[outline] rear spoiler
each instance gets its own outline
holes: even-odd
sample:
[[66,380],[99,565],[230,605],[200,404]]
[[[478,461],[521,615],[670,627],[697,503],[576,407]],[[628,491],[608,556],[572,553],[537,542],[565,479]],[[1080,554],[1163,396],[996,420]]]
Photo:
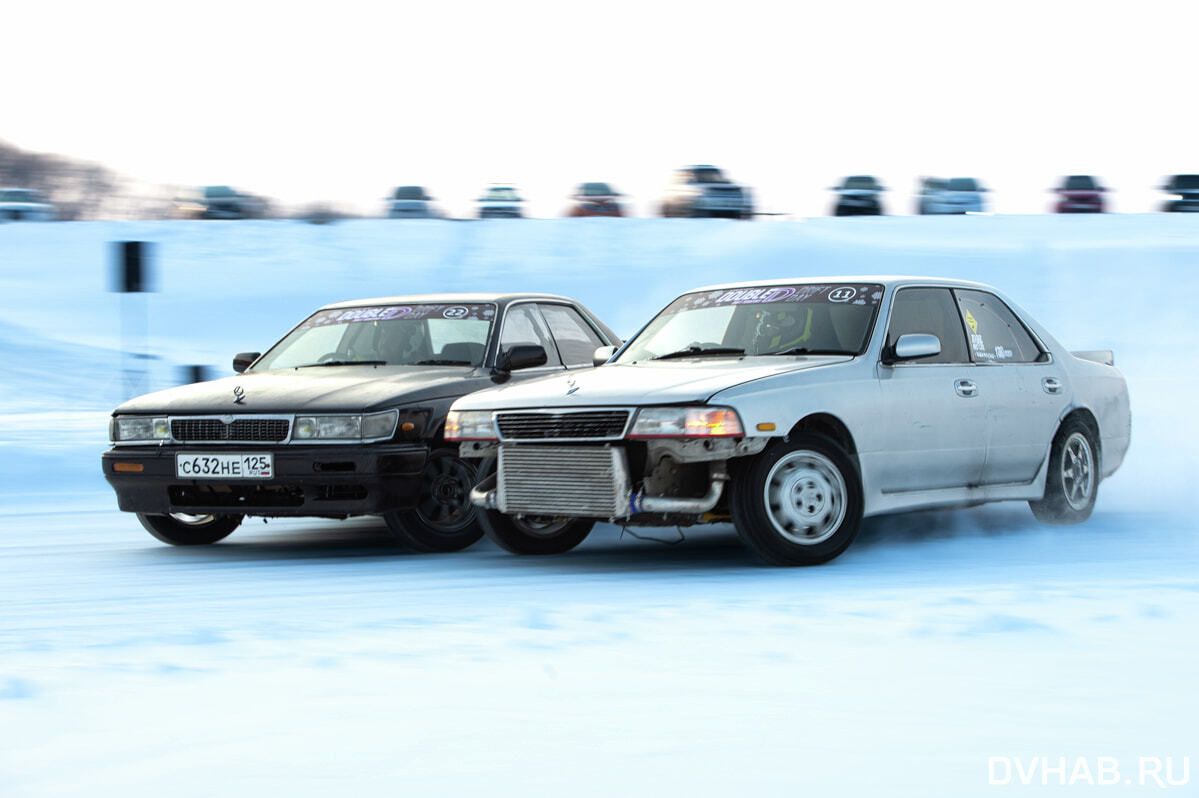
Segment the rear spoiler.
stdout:
[[1078,358],[1110,366],[1114,366],[1114,356],[1112,350],[1091,350],[1087,351],[1074,351],[1070,353]]

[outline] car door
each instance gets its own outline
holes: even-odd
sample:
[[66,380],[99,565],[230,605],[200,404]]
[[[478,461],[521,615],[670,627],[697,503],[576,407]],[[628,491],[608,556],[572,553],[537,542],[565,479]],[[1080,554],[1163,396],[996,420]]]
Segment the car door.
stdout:
[[546,365],[516,370],[511,373],[513,379],[540,376],[560,372],[564,367],[553,338],[545,321],[535,302],[528,301],[513,303],[507,306],[499,335],[497,351],[497,361],[515,345],[539,345],[543,347],[547,356]]
[[1055,363],[1008,307],[998,297],[983,291],[955,289],[955,298],[969,337],[971,358],[977,365],[979,391],[986,406],[987,443],[982,478],[983,484],[1027,483],[1034,479],[1045,457],[1067,401],[1067,379],[1061,366]]
[[[986,452],[986,406],[977,389],[976,374],[979,368],[970,361],[964,332],[950,289],[931,287],[900,288],[893,299],[885,343],[884,359],[877,367],[881,404],[877,484],[883,493],[957,488],[979,484]],[[920,333],[936,335],[941,343],[941,354],[916,360],[891,362],[888,356],[901,334]]]
[[556,303],[539,303],[538,306],[555,342],[560,358],[567,369],[588,368],[592,367],[594,353],[597,348],[606,344],[597,332],[573,306]]

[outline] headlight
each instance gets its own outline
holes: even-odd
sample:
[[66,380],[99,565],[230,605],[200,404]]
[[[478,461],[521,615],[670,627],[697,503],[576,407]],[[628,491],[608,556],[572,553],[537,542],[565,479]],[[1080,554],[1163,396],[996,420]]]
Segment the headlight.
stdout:
[[444,440],[496,440],[497,436],[491,411],[451,411],[447,415],[444,433]]
[[725,437],[742,436],[744,432],[741,422],[735,410],[727,408],[687,407],[660,407],[640,409],[628,437],[635,438],[670,437]]
[[391,410],[379,413],[362,415],[340,415],[296,416],[292,436],[293,440],[336,440],[369,441],[391,438],[394,433],[398,416],[398,410]]
[[111,430],[114,442],[167,440],[171,437],[169,423],[165,417],[117,417]]

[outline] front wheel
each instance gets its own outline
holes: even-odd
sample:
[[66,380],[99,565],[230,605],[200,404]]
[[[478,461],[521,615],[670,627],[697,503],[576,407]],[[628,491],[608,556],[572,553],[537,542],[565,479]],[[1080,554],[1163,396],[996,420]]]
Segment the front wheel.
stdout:
[[820,435],[801,434],[786,442],[779,442],[739,468],[733,478],[730,504],[735,528],[747,545],[764,560],[774,565],[812,565],[827,562],[842,553],[856,537],[863,511],[863,500],[860,479],[851,459],[835,441]]
[[480,513],[480,522],[488,537],[505,550],[515,554],[538,555],[563,553],[577,547],[587,536],[596,522],[586,519],[570,519],[558,517],[508,516],[493,510],[487,510]]
[[1077,418],[1066,420],[1055,436],[1051,447],[1044,498],[1028,502],[1036,518],[1042,522],[1065,525],[1081,523],[1091,515],[1096,499],[1099,479],[1097,449],[1092,431]]
[[243,515],[192,515],[179,513],[165,514],[148,514],[138,513],[137,517],[144,528],[158,540],[172,545],[183,546],[212,544],[223,539],[233,532],[241,523]]
[[477,479],[477,468],[469,461],[461,459],[453,449],[437,449],[430,453],[422,473],[420,491],[416,506],[410,510],[390,511],[382,515],[390,531],[399,542],[414,550],[427,553],[446,553],[462,550],[477,542],[484,533],[478,521],[478,510],[470,503],[469,494]]

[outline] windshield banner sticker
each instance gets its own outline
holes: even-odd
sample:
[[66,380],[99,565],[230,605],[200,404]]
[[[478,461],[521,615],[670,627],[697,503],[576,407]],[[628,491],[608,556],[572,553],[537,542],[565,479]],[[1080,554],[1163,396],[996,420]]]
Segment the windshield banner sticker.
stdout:
[[874,306],[880,303],[883,292],[882,286],[875,284],[841,285],[837,284],[804,284],[751,287],[720,290],[688,295],[679,299],[671,310],[677,312],[712,307],[734,305],[787,303],[842,303]]
[[418,320],[432,318],[442,318],[452,320],[478,320],[489,321],[495,316],[495,306],[490,304],[417,304],[413,305],[385,305],[337,309],[320,311],[308,319],[301,325],[300,329],[312,328],[334,324],[341,324],[398,320]]

